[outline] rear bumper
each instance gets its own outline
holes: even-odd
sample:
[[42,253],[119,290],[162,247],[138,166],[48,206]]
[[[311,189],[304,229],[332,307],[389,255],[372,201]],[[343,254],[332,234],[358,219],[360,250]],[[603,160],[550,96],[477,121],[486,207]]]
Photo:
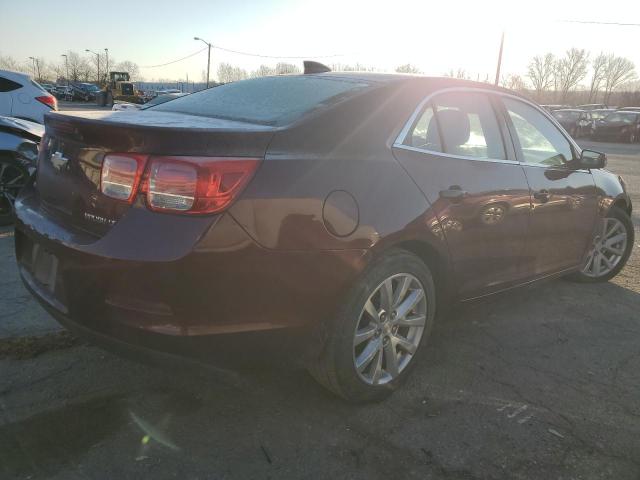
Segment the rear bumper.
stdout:
[[[112,252],[92,244],[74,245],[72,236],[60,238],[46,216],[25,215],[25,205],[18,202],[16,228],[16,255],[23,280],[30,291],[59,322],[103,345],[105,339],[128,347],[226,362],[234,365],[267,355],[276,359],[283,353],[286,357],[312,355],[321,347],[324,322],[335,314],[346,292],[366,265],[367,250],[319,251],[274,251],[258,247],[230,215],[224,215],[210,226],[184,255],[170,255],[164,262],[157,259],[164,246],[153,252],[141,252],[141,258],[153,256],[154,261],[125,259],[117,249],[127,239],[102,239],[102,243],[112,246]],[[55,279],[45,285],[36,271],[34,247],[56,258]],[[115,228],[104,237],[118,234]],[[126,255],[131,258],[131,244]]]

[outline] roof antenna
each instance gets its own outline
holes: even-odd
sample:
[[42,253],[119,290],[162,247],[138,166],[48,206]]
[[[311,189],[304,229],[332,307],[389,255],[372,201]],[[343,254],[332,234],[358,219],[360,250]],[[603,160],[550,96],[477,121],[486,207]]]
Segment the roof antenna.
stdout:
[[331,72],[330,68],[323,64],[318,62],[305,60],[303,63],[304,67],[304,74],[311,74]]

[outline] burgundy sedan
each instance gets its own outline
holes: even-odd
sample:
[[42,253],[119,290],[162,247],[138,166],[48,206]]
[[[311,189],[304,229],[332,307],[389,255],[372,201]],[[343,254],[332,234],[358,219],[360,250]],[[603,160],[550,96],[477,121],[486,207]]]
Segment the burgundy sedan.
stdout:
[[254,79],[219,86],[135,113],[99,112],[76,116],[48,114],[36,177],[16,202],[16,254],[24,284],[54,317],[70,329],[119,352],[161,357],[172,363],[177,355],[233,364],[276,358],[303,362],[319,382],[343,397],[357,402],[380,399],[399,386],[424,350],[437,313],[452,301],[466,301],[544,279],[565,275],[582,282],[606,281],[622,270],[632,247],[631,203],[621,178],[605,170],[605,155],[580,149],[548,112],[510,91],[468,81],[411,76],[328,72]]

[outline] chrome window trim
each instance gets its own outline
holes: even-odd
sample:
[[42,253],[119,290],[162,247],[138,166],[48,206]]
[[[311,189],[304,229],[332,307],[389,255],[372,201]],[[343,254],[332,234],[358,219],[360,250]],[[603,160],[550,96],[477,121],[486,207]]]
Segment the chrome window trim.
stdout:
[[425,154],[435,155],[443,157],[464,160],[471,160],[488,163],[496,163],[511,164],[518,165],[520,162],[513,160],[496,159],[484,157],[467,156],[461,155],[457,155],[434,151],[406,145],[394,143],[393,147],[400,149],[421,153],[427,153]]
[[[541,107],[530,101],[522,97],[504,92],[486,88],[477,87],[448,87],[432,92],[423,99],[404,125],[393,144],[393,147],[423,153],[427,153],[442,156],[449,158],[455,158],[485,162],[489,162],[515,164],[519,164],[523,166],[532,166],[544,168],[561,168],[561,166],[554,166],[541,163],[534,163],[511,160],[506,160],[457,155],[434,151],[406,145],[403,142],[406,138],[412,126],[424,108],[426,104],[436,96],[444,93],[457,92],[461,92],[482,93],[511,98],[526,104],[539,111],[545,117],[558,129],[560,133],[569,143],[579,156],[582,150],[577,144],[551,114]],[[583,169],[578,169],[577,171],[583,171]]]

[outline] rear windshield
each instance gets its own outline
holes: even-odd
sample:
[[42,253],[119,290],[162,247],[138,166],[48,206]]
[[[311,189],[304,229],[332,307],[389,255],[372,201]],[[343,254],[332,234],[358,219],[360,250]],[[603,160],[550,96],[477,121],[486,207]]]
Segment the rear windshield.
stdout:
[[370,86],[361,80],[311,76],[275,76],[240,81],[227,84],[189,95],[151,108],[152,110],[182,113],[269,125],[281,125],[290,123],[305,113],[319,107],[332,104]]

